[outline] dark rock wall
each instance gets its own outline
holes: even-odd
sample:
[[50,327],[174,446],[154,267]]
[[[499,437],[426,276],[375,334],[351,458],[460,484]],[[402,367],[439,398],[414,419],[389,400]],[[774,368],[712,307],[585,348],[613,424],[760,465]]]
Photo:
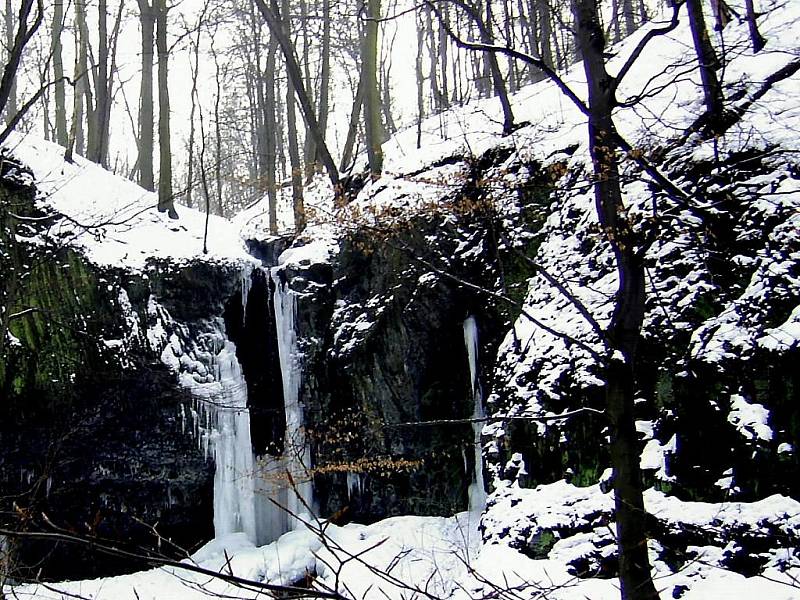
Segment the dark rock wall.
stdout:
[[[166,265],[153,265],[146,277],[94,266],[58,242],[51,245],[25,242],[42,231],[14,220],[6,211],[42,217],[33,204],[34,189],[5,180],[0,188],[0,211],[4,223],[2,245],[3,274],[0,291],[6,314],[33,308],[31,312],[8,323],[16,342],[3,345],[0,366],[0,524],[13,529],[52,530],[52,525],[80,535],[103,537],[122,547],[181,554],[156,538],[150,527],[156,525],[159,535],[190,551],[213,536],[213,464],[205,457],[191,434],[191,398],[148,344],[144,332],[149,324],[148,301],[155,294],[189,329],[208,329],[207,319],[222,313],[223,302],[237,289],[234,273],[200,264],[172,270]],[[16,549],[20,576],[35,575],[53,579],[92,577],[141,569],[143,565],[113,559],[79,546],[24,541]],[[125,290],[131,303],[122,302],[120,291]],[[46,228],[50,223],[43,219],[37,227]]]

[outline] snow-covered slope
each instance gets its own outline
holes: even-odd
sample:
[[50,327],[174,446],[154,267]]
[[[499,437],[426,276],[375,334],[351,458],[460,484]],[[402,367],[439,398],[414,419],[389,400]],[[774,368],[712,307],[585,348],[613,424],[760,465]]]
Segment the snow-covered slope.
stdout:
[[149,261],[169,261],[176,266],[194,261],[220,261],[226,263],[253,263],[236,228],[227,220],[212,215],[209,219],[207,253],[203,252],[205,214],[176,204],[179,220],[170,220],[166,214],[157,212],[157,195],[103,169],[97,165],[78,156],[72,164],[63,161],[64,148],[28,135],[14,133],[4,145],[10,156],[32,169],[41,208],[47,212],[54,211],[64,216],[47,232],[51,239],[61,241],[82,251],[89,260],[97,265],[125,268],[141,272]]

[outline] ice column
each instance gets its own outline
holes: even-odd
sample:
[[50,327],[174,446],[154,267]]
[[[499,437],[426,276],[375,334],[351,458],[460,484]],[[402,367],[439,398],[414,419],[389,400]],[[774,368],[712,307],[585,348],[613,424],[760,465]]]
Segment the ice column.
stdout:
[[224,346],[215,357],[216,381],[221,385],[221,391],[208,400],[208,408],[213,426],[213,432],[211,437],[216,468],[214,484],[214,524],[216,538],[235,532],[244,532],[251,541],[256,542],[256,529],[254,495],[254,465],[250,431],[250,420],[247,405],[247,387],[237,358],[235,345],[230,341],[225,341]]
[[244,326],[246,320],[247,306],[249,296],[252,286],[252,275],[254,268],[250,265],[245,265],[240,272],[241,286],[241,301],[243,314],[242,321]]
[[477,369],[478,345],[478,334],[476,321],[474,317],[470,316],[463,322],[464,337],[469,363],[471,388],[474,402],[473,420],[474,446],[474,474],[473,482],[469,487],[469,511],[481,511],[485,508],[486,500],[486,494],[484,485],[481,434],[484,424],[482,420],[485,416],[482,401],[482,396]]
[[[286,427],[283,457],[285,470],[290,474],[294,483],[294,490],[288,481],[284,482],[288,489],[286,507],[291,515],[301,515],[308,512],[306,506],[313,507],[313,486],[309,470],[311,466],[310,448],[305,435],[304,411],[299,399],[301,377],[295,328],[296,304],[294,294],[282,280],[279,267],[274,267],[271,273],[275,285],[274,300],[279,357],[282,378]],[[298,520],[290,515],[289,522],[294,529],[298,524]]]

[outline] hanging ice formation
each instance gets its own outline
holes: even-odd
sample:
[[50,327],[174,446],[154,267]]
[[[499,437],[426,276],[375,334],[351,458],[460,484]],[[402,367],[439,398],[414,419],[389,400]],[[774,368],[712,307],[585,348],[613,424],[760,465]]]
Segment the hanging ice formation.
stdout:
[[209,413],[212,428],[211,440],[216,468],[214,484],[214,525],[216,538],[235,532],[244,532],[251,541],[256,542],[256,527],[254,493],[254,465],[250,431],[250,416],[247,407],[247,387],[237,358],[234,344],[228,340],[215,358],[216,377],[222,391],[206,402],[206,409]]
[[311,461],[310,447],[306,438],[304,426],[304,410],[299,398],[301,379],[301,373],[295,328],[296,304],[294,294],[282,280],[280,273],[282,267],[274,267],[271,274],[275,286],[274,301],[279,357],[282,378],[286,427],[282,460],[283,480],[276,483],[286,490],[285,505],[288,515],[288,524],[292,529],[298,525],[298,517],[308,512],[308,508],[313,508],[313,485],[310,473]]
[[474,468],[473,481],[469,488],[469,511],[481,511],[485,508],[486,500],[486,494],[484,485],[481,434],[485,414],[483,409],[482,394],[477,369],[478,345],[478,337],[477,324],[474,317],[470,316],[463,322],[464,337],[469,363],[471,388],[474,402],[473,418],[474,448]]

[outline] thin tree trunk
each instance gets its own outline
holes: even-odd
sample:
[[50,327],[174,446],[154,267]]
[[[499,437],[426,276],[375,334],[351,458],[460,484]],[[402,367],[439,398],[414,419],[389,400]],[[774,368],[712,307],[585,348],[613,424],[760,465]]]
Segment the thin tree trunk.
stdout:
[[140,134],[139,171],[140,175],[139,184],[144,188],[151,191],[155,191],[154,169],[153,162],[154,140],[154,120],[153,77],[155,16],[153,7],[149,4],[149,0],[138,0],[140,11],[141,33],[142,43],[141,54],[142,60],[139,122]]
[[191,90],[190,129],[188,145],[188,158],[187,173],[186,196],[186,204],[190,209],[193,205],[194,171],[195,133],[196,135],[195,119],[198,97],[197,86],[199,71],[199,63],[200,41],[201,31],[200,24],[198,21],[197,33],[197,37],[193,44],[192,86]]
[[348,128],[348,132],[342,154],[341,171],[349,171],[352,166],[353,152],[358,132],[358,127],[363,103],[364,93],[364,88],[363,71],[362,69],[354,99]]
[[[267,23],[273,36],[277,38],[285,59],[288,78],[295,92],[310,133],[314,138],[318,149],[318,153],[336,193],[340,193],[339,173],[323,137],[311,101],[302,83],[302,73],[296,59],[290,37],[284,29],[284,23],[288,22],[287,18],[281,19],[281,12],[276,0],[255,0],[260,11]],[[288,6],[284,6],[284,13],[288,16]]]
[[751,42],[752,48],[754,53],[758,53],[764,48],[766,41],[759,32],[757,22],[757,18],[754,4],[754,0],[745,0],[746,10],[746,14]]
[[616,147],[613,141],[615,132],[612,114],[615,104],[613,80],[606,70],[604,54],[605,42],[599,19],[596,0],[573,0],[578,40],[587,80],[589,114],[589,144],[593,167],[595,201],[598,218],[614,253],[619,281],[613,314],[607,333],[612,350],[621,352],[623,358],[617,358],[615,352],[606,371],[606,403],[611,425],[611,457],[614,475],[615,513],[619,559],[619,576],[622,600],[658,600],[659,596],[653,583],[647,548],[646,523],[634,412],[634,364],[644,316],[645,298],[645,279],[642,248],[638,248],[636,235],[627,219],[621,191]]
[[423,91],[424,77],[422,69],[422,58],[424,35],[424,28],[419,16],[417,22],[417,35],[418,49],[416,57],[415,66],[417,94],[417,139],[416,144],[418,149],[421,149],[422,123],[425,117],[424,110],[424,100]]
[[362,54],[362,65],[365,90],[364,95],[364,109],[366,140],[368,159],[371,174],[373,178],[379,177],[382,171],[383,159],[382,144],[384,140],[384,133],[380,111],[380,99],[377,80],[378,58],[378,20],[380,16],[381,6],[380,0],[367,0],[367,19]]
[[[440,62],[439,70],[441,74],[441,107],[444,111],[450,107],[449,96],[449,89],[447,73],[449,61],[448,58],[448,43],[447,34],[445,28],[440,26],[439,29],[439,41],[438,45]],[[442,17],[446,26],[450,27],[450,16],[449,5],[445,4],[442,8]]]
[[623,4],[623,16],[625,24],[625,34],[630,35],[634,31],[636,27],[635,20],[635,15],[632,0],[622,0]]
[[275,36],[271,36],[268,47],[265,84],[266,88],[266,111],[264,116],[266,129],[266,182],[268,198],[269,227],[272,234],[277,234],[278,230],[277,215],[277,153],[276,144],[278,137],[282,137],[277,127],[275,81],[276,77],[276,56],[278,48],[278,42]]
[[67,123],[66,102],[66,93],[64,80],[63,53],[61,38],[64,28],[64,15],[63,0],[56,0],[53,6],[52,35],[51,49],[52,53],[55,84],[55,142],[66,148],[69,135]]
[[170,104],[168,84],[167,14],[167,0],[157,0],[157,6],[156,19],[157,23],[156,42],[158,54],[158,84],[159,118],[158,122],[159,136],[159,169],[158,208],[159,212],[168,212],[170,218],[178,218],[174,205],[172,186],[172,176],[170,126]]
[[215,211],[218,216],[225,216],[224,205],[223,207],[222,154],[221,115],[220,111],[222,95],[222,83],[219,59],[212,45],[212,51],[215,67],[215,77],[216,91],[214,105],[214,132],[216,160],[214,165],[216,194]]
[[93,103],[87,96],[88,135],[87,152],[86,156],[89,160],[105,166],[103,143],[104,118],[106,113],[106,105],[108,101],[108,62],[109,57],[108,46],[107,17],[107,0],[98,0],[98,36],[99,40],[98,53],[98,62],[92,69],[95,93]]
[[726,27],[731,18],[730,10],[726,5],[724,0],[711,0],[711,5],[715,20],[715,28],[720,31]]
[[547,0],[537,0],[536,4],[538,15],[538,19],[541,29],[539,39],[541,46],[540,58],[548,66],[552,68],[554,65],[552,48],[551,43],[553,35],[552,28],[552,22],[551,11]]
[[[327,129],[329,106],[330,64],[331,56],[331,33],[330,0],[323,0],[323,23],[320,76],[320,88],[318,102],[318,121],[321,135],[325,138]],[[308,136],[307,139],[312,151],[310,153],[310,166],[307,162],[307,177],[310,181],[311,176],[319,171],[320,163],[317,147],[313,140],[313,136]]]
[[[14,59],[14,53],[16,33],[14,17],[15,14],[13,0],[6,0],[5,7],[5,31],[6,47],[9,53],[5,64],[11,64]],[[17,67],[13,69],[13,76],[9,82],[9,87],[4,99],[0,99],[5,110],[5,116],[6,124],[9,125],[13,117],[17,112],[17,94],[16,73],[21,57],[21,50],[17,61]],[[24,13],[26,19],[32,7],[33,2],[30,0],[25,0],[22,5],[20,11],[20,18]]]
[[722,90],[716,71],[719,66],[719,61],[709,38],[702,7],[701,0],[687,0],[687,7],[694,46],[698,60],[704,98],[704,103],[706,111],[705,117],[712,127],[722,119],[724,108]]
[[[295,70],[289,68],[289,63],[287,59],[287,70],[288,84],[286,90],[286,110],[288,145],[291,172],[292,192],[292,204],[295,228],[295,232],[299,234],[305,229],[306,221],[304,206],[302,174],[296,121],[295,102],[295,90],[297,85],[302,85],[302,80],[294,79],[302,77],[299,68]],[[282,0],[282,10],[284,15],[282,33],[287,40],[291,39],[291,27],[289,17],[289,0]],[[313,110],[307,97],[309,111]]]
[[[500,101],[503,114],[503,133],[508,134],[512,132],[514,128],[514,118],[501,70],[495,53],[489,52],[486,57],[488,60],[490,67],[494,92]],[[494,43],[494,39],[491,28],[492,18],[491,0],[486,0],[486,19],[485,23],[481,23],[479,18],[476,20],[480,29],[482,41],[485,44],[490,45]]]
[[437,47],[436,38],[435,34],[431,9],[426,6],[428,36],[429,58],[429,79],[431,87],[431,93],[433,101],[433,108],[434,112],[439,112],[443,109],[442,96],[438,84],[437,70],[438,72]]
[[[389,70],[385,68],[381,68],[381,82],[379,86],[382,95],[381,110],[385,124],[384,139],[398,132],[398,128],[392,115],[392,105],[390,81],[390,77]],[[446,103],[446,96],[444,98]]]

